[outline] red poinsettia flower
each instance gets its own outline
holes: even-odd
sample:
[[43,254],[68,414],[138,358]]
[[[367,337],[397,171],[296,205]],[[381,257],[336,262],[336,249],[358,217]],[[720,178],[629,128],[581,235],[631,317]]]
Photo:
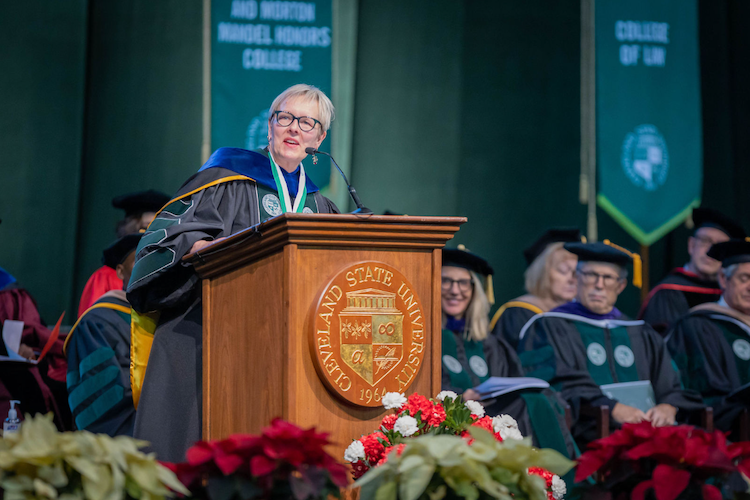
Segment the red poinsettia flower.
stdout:
[[599,470],[606,476],[624,462],[631,462],[636,470],[642,458],[657,463],[649,479],[641,482],[633,490],[631,500],[642,500],[649,489],[653,489],[657,500],[675,500],[691,484],[701,487],[704,500],[719,500],[721,496],[717,487],[703,483],[711,477],[725,476],[739,468],[734,462],[742,452],[741,447],[727,446],[725,435],[719,431],[712,432],[686,425],[654,428],[648,421],[637,424],[627,424],[607,438],[595,441],[580,458],[576,474],[576,481],[582,480]]

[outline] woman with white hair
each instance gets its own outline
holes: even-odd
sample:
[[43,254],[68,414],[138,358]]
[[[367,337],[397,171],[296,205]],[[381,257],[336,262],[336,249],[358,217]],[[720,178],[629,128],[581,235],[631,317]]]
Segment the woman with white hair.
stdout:
[[[192,266],[182,262],[182,257],[244,229],[286,212],[323,213],[339,212],[334,204],[320,194],[319,189],[306,174],[302,160],[307,157],[306,147],[318,148],[326,136],[334,115],[333,104],[323,92],[311,85],[296,85],[283,91],[271,104],[268,126],[268,148],[252,151],[236,148],[219,148],[194,176],[186,181],[173,198],[157,214],[140,241],[128,289],[128,298],[138,318],[148,313],[150,321],[133,320],[138,325],[153,325],[153,329],[144,328],[143,337],[154,336],[151,349],[134,349],[133,366],[140,367],[133,379],[133,393],[137,408],[134,436],[151,442],[160,459],[166,461],[182,461],[188,447],[201,438],[202,355],[202,325],[200,281]],[[139,378],[138,373],[145,373],[145,378]]]
[[563,248],[564,242],[581,242],[580,230],[572,228],[551,228],[523,252],[528,267],[524,273],[526,294],[516,298],[504,304],[498,309],[490,323],[490,329],[493,335],[506,341],[515,349],[518,345],[520,331],[533,316],[553,309],[574,299],[577,291],[577,283],[575,275],[577,257]]

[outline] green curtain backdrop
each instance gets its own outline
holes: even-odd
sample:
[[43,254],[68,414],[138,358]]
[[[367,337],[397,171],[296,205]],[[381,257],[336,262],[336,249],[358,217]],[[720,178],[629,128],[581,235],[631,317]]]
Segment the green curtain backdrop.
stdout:
[[0,179],[2,190],[0,197],[0,265],[17,278],[19,284],[30,290],[37,299],[45,321],[54,322],[64,309],[69,308],[70,288],[74,278],[75,244],[80,198],[80,170],[86,50],[87,2],[82,0],[60,2],[45,0],[30,0],[21,2],[4,2],[0,8],[0,46],[3,54],[0,81]]
[[[357,16],[357,31],[347,35],[349,54],[341,58],[357,64],[344,79],[349,90],[335,104],[351,115],[351,161],[343,160],[364,202],[378,213],[388,209],[401,213],[469,216],[456,241],[487,257],[496,270],[496,293],[499,303],[522,293],[523,248],[549,225],[585,225],[585,207],[578,203],[580,100],[580,6],[578,0],[509,2],[434,0],[359,0],[358,10],[347,9],[345,17]],[[0,179],[6,189],[0,197],[0,264],[35,294],[45,319],[51,323],[64,308],[71,322],[84,281],[99,266],[101,249],[114,238],[114,224],[120,216],[109,203],[119,193],[150,188],[172,192],[200,166],[202,81],[202,0],[102,0],[76,1],[36,0],[4,3],[0,10],[4,70],[0,74]],[[721,209],[750,227],[750,130],[749,121],[750,51],[750,3],[743,0],[699,1],[699,24],[704,164],[703,204]],[[652,285],[670,268],[685,263],[687,230],[683,224],[650,247]],[[599,234],[635,251],[639,244],[600,209]],[[630,286],[619,304],[629,315],[637,312],[639,292]]]
[[130,0],[91,0],[86,114],[81,183],[81,206],[75,265],[75,282],[70,300],[77,310],[77,300],[89,275],[101,265],[101,252],[115,237],[115,222],[124,215],[111,207],[111,199],[119,194],[153,188],[171,194],[200,167],[202,131],[202,2],[198,0]]

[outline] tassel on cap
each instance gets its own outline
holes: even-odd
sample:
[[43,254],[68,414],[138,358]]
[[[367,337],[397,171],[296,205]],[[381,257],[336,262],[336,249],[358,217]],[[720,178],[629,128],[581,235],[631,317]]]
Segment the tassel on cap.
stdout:
[[486,294],[490,305],[494,305],[495,302],[494,291],[492,275],[488,275],[486,278]]
[[616,249],[621,251],[631,257],[633,262],[633,279],[632,281],[634,286],[640,289],[642,286],[642,261],[640,255],[636,253],[630,251],[620,246],[613,243],[609,240],[605,239],[603,243]]

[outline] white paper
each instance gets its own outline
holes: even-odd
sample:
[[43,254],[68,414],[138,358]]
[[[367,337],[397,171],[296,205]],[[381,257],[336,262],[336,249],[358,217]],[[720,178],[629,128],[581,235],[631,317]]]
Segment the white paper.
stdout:
[[34,364],[34,362],[23,357],[18,354],[20,348],[21,340],[23,332],[24,322],[13,320],[5,320],[3,325],[2,336],[8,355],[9,356],[0,356],[0,361],[21,361]]

